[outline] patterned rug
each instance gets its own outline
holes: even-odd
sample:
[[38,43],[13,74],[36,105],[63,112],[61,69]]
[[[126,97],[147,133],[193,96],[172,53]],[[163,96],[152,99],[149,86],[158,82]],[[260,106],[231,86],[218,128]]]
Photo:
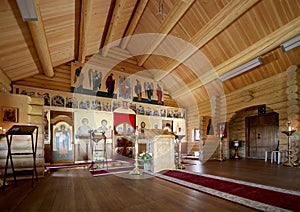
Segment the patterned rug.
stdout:
[[195,173],[190,172],[181,170],[172,170],[168,171],[154,174],[154,176],[200,191],[216,196],[223,198],[227,200],[253,208],[258,210],[267,211],[300,211],[300,192],[294,191],[268,186],[236,180],[210,175]]

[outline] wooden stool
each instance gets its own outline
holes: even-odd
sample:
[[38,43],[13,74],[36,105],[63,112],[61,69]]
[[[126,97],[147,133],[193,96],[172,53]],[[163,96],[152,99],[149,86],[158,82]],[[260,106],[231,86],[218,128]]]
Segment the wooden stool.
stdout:
[[271,155],[271,151],[267,151],[266,149],[265,154],[265,162],[267,162],[268,158],[268,154],[270,153]]
[[[271,163],[273,163],[273,161],[278,163],[276,164],[280,164],[281,162],[281,152],[279,151],[272,151],[271,154]],[[277,155],[277,159],[276,157]]]

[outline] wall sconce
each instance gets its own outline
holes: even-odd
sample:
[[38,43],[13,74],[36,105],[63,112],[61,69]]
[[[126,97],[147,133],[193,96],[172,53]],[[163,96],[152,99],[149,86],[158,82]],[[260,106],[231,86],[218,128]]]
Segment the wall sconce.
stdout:
[[286,42],[280,45],[281,48],[283,52],[286,52],[294,48],[299,46],[300,44],[300,35],[297,36]]
[[248,62],[237,68],[236,68],[229,72],[224,74],[225,75],[220,76],[219,79],[221,82],[225,82],[224,81],[234,77],[241,74],[245,72],[262,64],[263,64],[262,58],[259,57],[255,59]]

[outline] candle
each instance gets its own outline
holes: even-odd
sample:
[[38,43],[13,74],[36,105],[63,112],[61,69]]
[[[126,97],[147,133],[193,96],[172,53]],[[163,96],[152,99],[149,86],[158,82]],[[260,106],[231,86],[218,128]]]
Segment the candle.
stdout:
[[289,120],[288,125],[288,131],[292,131],[291,122]]
[[3,131],[2,128],[3,127],[0,127],[0,131],[1,135]]

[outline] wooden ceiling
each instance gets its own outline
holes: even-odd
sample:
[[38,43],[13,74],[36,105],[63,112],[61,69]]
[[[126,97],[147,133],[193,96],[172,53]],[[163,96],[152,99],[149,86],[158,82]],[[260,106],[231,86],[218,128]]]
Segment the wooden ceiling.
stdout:
[[84,63],[92,59],[97,60],[99,64],[108,66],[115,63],[113,69],[132,74],[139,72],[144,76],[162,82],[166,91],[184,106],[187,92],[197,97],[198,102],[207,101],[210,95],[207,89],[213,87],[220,82],[217,77],[257,57],[262,57],[264,64],[232,79],[227,80],[222,83],[223,90],[226,94],[285,71],[291,64],[300,66],[300,47],[284,53],[280,48],[280,44],[300,34],[300,0],[120,0],[35,0],[38,16],[38,21],[23,22],[16,0],[1,0],[0,9],[0,69],[1,83],[8,82],[17,85],[23,85],[70,92],[70,63],[76,61]]

